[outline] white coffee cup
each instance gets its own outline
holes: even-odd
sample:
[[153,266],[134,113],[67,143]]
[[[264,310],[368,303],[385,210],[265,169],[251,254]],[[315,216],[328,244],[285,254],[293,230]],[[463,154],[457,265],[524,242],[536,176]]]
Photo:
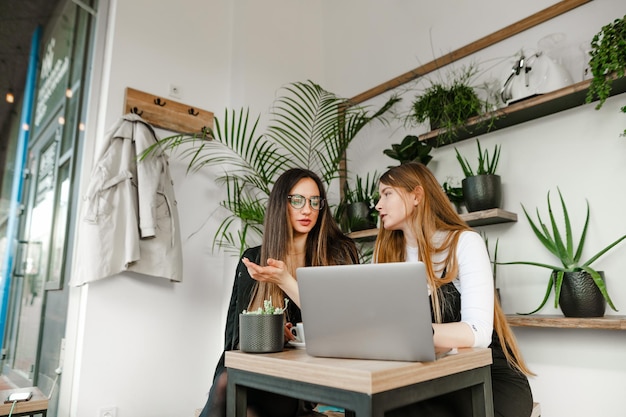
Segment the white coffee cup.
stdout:
[[305,343],[305,336],[303,324],[304,323],[300,322],[290,329],[292,334],[296,339],[295,342]]

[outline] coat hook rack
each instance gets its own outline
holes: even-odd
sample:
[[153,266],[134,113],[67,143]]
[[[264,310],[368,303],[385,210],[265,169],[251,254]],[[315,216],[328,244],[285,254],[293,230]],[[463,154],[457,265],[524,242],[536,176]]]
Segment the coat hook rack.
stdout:
[[214,118],[213,113],[190,105],[177,102],[170,100],[165,101],[158,96],[127,87],[125,93],[125,98],[124,111],[136,114],[153,126],[174,132],[187,134],[204,133],[204,129],[209,130],[213,128]]

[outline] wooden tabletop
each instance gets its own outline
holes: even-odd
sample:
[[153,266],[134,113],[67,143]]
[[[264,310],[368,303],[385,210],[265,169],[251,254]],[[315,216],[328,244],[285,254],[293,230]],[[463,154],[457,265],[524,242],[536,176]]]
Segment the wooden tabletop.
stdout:
[[489,365],[493,362],[490,349],[465,348],[431,362],[409,362],[324,358],[309,356],[304,349],[289,349],[278,353],[256,354],[233,351],[226,351],[225,362],[227,367],[257,373],[358,392],[372,394],[461,372]]
[[26,388],[22,388],[0,391],[0,416],[8,416],[12,406],[12,403],[3,403],[12,393],[32,391],[33,394],[30,400],[17,402],[13,411],[13,415],[28,413],[39,413],[48,409],[48,399],[37,387],[30,387]]

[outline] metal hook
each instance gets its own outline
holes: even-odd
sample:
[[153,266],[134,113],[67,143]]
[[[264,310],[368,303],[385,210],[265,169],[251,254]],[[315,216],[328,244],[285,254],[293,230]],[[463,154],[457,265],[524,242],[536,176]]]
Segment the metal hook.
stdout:
[[204,138],[205,137],[210,137],[210,129],[205,126],[203,126],[200,130]]
[[195,108],[189,108],[188,111],[189,114],[194,116],[198,116],[199,115],[199,111],[197,112],[193,109]]
[[141,116],[143,113],[143,111],[138,111],[140,110],[136,107],[134,107],[130,109],[130,112],[139,116]]
[[162,107],[166,105],[166,102],[165,101],[161,101],[161,99],[160,98],[156,98],[155,100],[154,98],[154,102],[157,106],[158,105]]

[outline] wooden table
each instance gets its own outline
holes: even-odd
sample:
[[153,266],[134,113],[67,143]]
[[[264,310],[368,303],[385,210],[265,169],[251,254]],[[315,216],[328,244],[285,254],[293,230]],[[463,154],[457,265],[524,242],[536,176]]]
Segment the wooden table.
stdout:
[[228,368],[227,417],[246,417],[247,388],[254,388],[323,404],[341,407],[354,413],[359,417],[383,417],[386,411],[458,390],[469,388],[473,399],[473,416],[493,417],[493,409],[490,367],[492,360],[490,349],[459,349],[458,353],[448,355],[433,362],[405,362],[324,358],[308,356],[305,350],[292,349],[281,352],[266,354],[252,354],[235,351],[226,352],[225,363]]
[[0,416],[8,416],[13,404],[11,403],[3,403],[11,393],[31,391],[33,394],[30,400],[17,402],[13,410],[12,417],[23,416],[41,415],[41,416],[46,417],[48,408],[48,399],[37,387],[30,387],[26,388],[22,388],[0,391]]

